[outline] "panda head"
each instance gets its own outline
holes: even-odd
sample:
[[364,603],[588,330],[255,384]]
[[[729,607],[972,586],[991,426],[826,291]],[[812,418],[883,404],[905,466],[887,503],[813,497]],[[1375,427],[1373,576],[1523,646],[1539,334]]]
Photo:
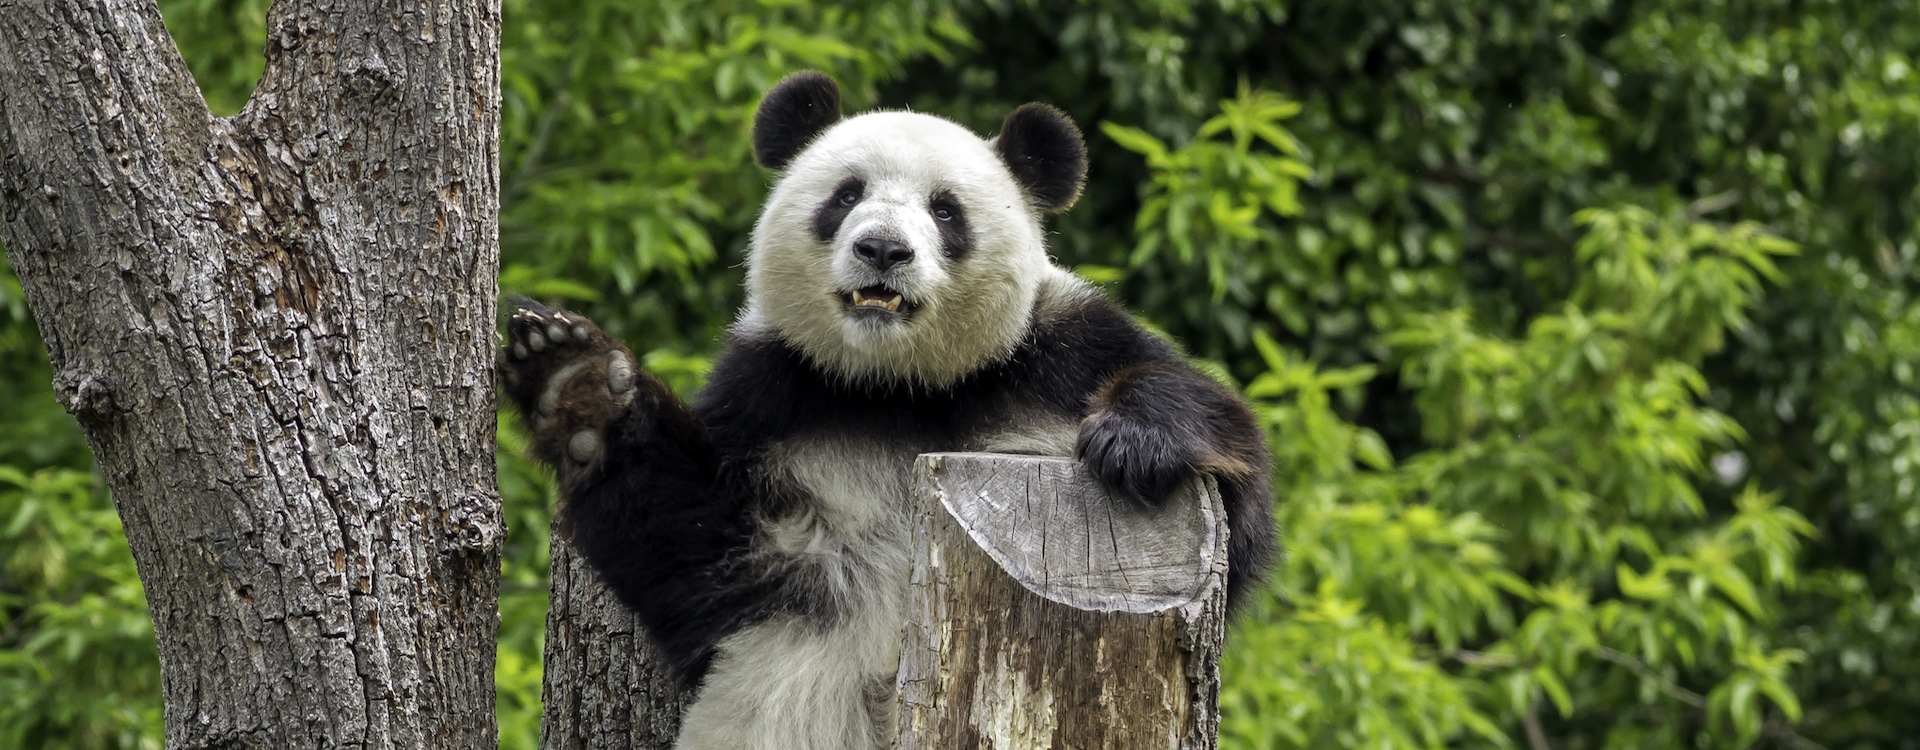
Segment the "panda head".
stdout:
[[842,120],[838,86],[824,75],[807,71],[785,79],[766,95],[755,117],[752,142],[758,163],[781,172],[753,231],[747,274],[748,303],[741,327],[773,333],[805,354],[818,368],[847,381],[938,388],[1005,358],[1024,336],[1043,280],[1066,273],[1053,266],[1046,253],[1041,216],[1069,208],[1083,187],[1087,160],[1080,132],[1063,113],[1045,105],[1026,104],[1007,115],[996,138],[984,139],[947,119],[911,112],[873,112]]

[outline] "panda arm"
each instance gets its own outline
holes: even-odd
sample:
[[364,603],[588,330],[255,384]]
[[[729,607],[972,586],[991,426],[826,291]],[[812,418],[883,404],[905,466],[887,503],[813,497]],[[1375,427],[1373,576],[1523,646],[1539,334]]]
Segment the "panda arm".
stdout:
[[[719,448],[695,412],[652,375],[634,366],[630,353],[582,317],[525,302],[509,323],[509,344],[501,359],[508,394],[531,427],[533,454],[556,469],[562,494],[561,529],[610,590],[637,615],[689,685],[701,678],[720,639],[774,613],[808,607],[781,561],[754,553],[751,543],[756,510],[781,501],[773,489],[755,480],[752,461]],[[771,392],[781,388],[777,378],[760,378],[758,385]],[[527,346],[532,333],[540,333],[541,347]],[[728,378],[724,367],[715,373],[716,380]]]
[[1045,320],[1014,361],[1015,376],[1042,397],[1082,419],[1075,453],[1104,485],[1118,497],[1149,503],[1163,501],[1182,483],[1203,472],[1217,479],[1230,528],[1229,605],[1238,605],[1271,565],[1277,544],[1273,526],[1270,481],[1271,458],[1262,429],[1250,408],[1237,394],[1185,362],[1170,345],[1145,330],[1103,296],[1093,295]]
[[753,544],[755,510],[779,501],[769,497],[772,490],[756,480],[750,463],[720,453],[693,411],[650,377],[641,399],[607,430],[608,460],[596,471],[567,484],[563,523],[573,544],[598,572],[602,581],[643,621],[652,637],[691,685],[703,674],[720,639],[777,613],[810,609],[805,587],[792,585],[790,566],[779,558],[755,551]]
[[1242,399],[1219,383],[1176,358],[1146,360],[1112,373],[1090,397],[1076,451],[1097,477],[1117,495],[1152,502],[1165,498],[1179,485],[1199,473],[1211,474],[1218,482],[1229,525],[1229,606],[1237,609],[1254,582],[1261,580],[1273,560],[1276,543],[1271,513],[1270,454],[1256,418]]

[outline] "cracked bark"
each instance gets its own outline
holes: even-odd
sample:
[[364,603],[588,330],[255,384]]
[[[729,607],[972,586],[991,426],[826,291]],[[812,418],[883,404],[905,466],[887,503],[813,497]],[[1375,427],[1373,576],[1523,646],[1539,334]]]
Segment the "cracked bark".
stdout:
[[493,470],[494,400],[491,369],[497,253],[498,3],[281,0],[270,11],[265,74],[244,112],[226,119],[211,116],[150,0],[0,0],[0,234],[47,344],[61,400],[80,421],[123,520],[146,591],[160,647],[168,747],[494,748],[493,687],[501,517]]

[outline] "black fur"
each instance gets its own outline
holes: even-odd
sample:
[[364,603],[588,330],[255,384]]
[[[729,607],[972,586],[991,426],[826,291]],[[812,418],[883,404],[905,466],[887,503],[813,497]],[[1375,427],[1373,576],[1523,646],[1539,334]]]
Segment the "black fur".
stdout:
[[1068,116],[1056,108],[1042,104],[1026,104],[1014,110],[1004,119],[995,147],[1015,178],[1027,191],[1037,208],[1049,212],[1064,211],[1073,205],[1084,186],[1087,167],[1085,146],[1080,132]]
[[789,76],[778,83],[763,99],[754,118],[752,136],[755,158],[760,165],[769,169],[783,169],[815,137],[841,119],[841,97],[837,85],[829,76],[817,71],[803,71]]
[[[865,183],[857,177],[848,177],[841,182],[815,211],[812,226],[815,238],[822,243],[829,243],[837,234],[846,217],[859,202],[864,193]],[[848,203],[848,196],[853,199]]]
[[[1273,555],[1265,440],[1252,414],[1235,395],[1185,364],[1166,343],[1142,330],[1112,304],[1100,298],[1037,323],[1011,357],[940,390],[847,380],[821,373],[802,355],[779,340],[735,338],[719,358],[706,387],[688,409],[652,377],[642,377],[637,398],[607,422],[605,461],[589,470],[569,472],[561,462],[565,525],[573,542],[622,601],[635,610],[690,684],[699,681],[721,638],[778,613],[831,619],[834,614],[807,570],[754,549],[755,526],[814,500],[761,469],[772,445],[805,435],[880,434],[922,452],[973,449],[971,441],[1016,415],[1044,409],[1082,422],[1081,451],[1096,475],[1116,494],[1154,503],[1198,471],[1217,475],[1231,528],[1229,605],[1242,603]],[[503,372],[522,385],[553,369],[553,365],[502,357]],[[520,387],[508,391],[523,413],[533,415],[539,390]],[[566,435],[535,429],[535,452],[544,458],[557,454],[549,443]],[[525,338],[510,325],[511,347]],[[600,347],[618,347],[601,333]]]
[[[941,190],[930,198],[928,212],[935,218],[941,239],[941,251],[947,257],[954,260],[962,260],[972,249],[972,238],[967,221],[965,209],[957,197],[949,191]],[[943,208],[947,213],[947,219],[940,218],[940,212]]]

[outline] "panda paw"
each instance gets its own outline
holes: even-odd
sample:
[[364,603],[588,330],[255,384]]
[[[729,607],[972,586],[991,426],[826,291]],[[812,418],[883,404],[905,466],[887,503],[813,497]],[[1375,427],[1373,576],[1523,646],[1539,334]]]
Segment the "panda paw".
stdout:
[[1136,502],[1158,505],[1198,472],[1199,458],[1188,446],[1193,443],[1170,425],[1158,424],[1109,411],[1099,411],[1088,417],[1082,424],[1076,447],[1076,455],[1111,494]]
[[562,471],[593,466],[604,453],[607,428],[630,408],[635,400],[640,373],[630,352],[583,316],[549,308],[531,300],[519,299],[507,323],[507,341],[497,358],[505,391],[528,422],[536,455]]

